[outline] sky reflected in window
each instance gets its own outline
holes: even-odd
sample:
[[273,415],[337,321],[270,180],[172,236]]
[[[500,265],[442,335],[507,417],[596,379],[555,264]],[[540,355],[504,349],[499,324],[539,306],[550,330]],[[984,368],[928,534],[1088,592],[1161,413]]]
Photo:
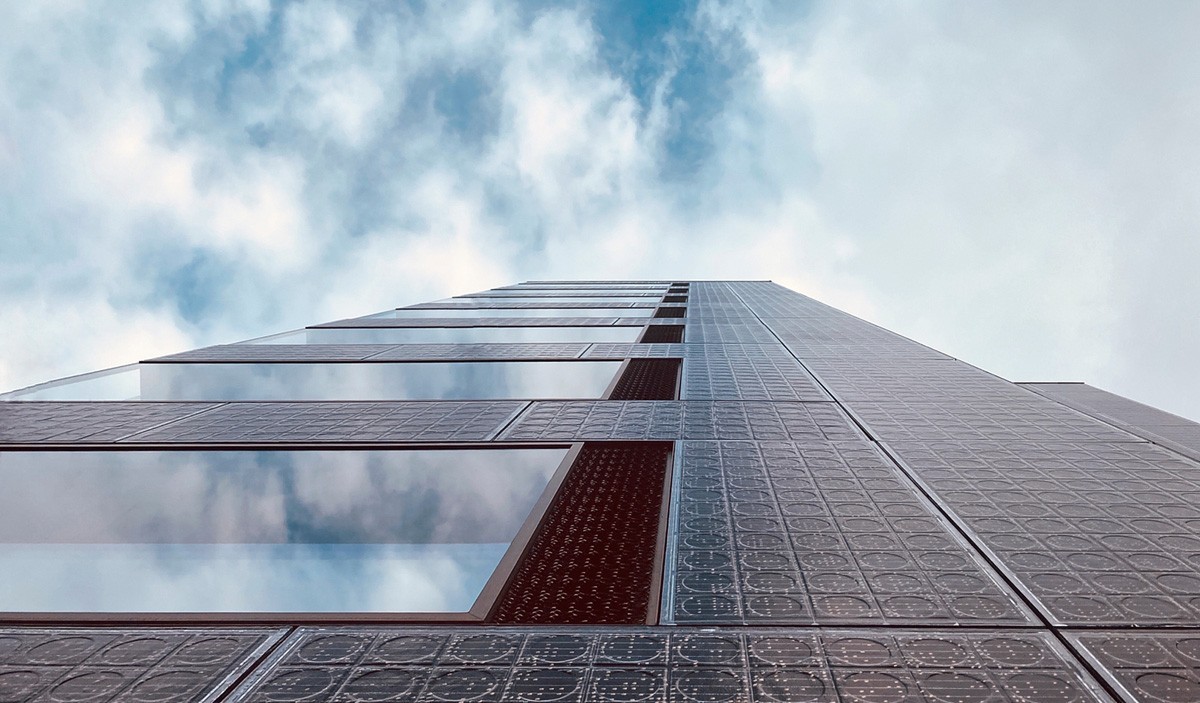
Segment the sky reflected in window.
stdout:
[[471,327],[449,328],[313,328],[306,330],[306,335],[278,341],[261,340],[256,343],[361,344],[463,343],[529,343],[554,342],[636,342],[644,328],[631,326],[611,327],[598,326],[588,327],[546,327]]
[[198,363],[145,364],[141,365],[141,400],[443,400],[541,398],[600,398],[621,364],[617,362],[564,361],[544,362],[509,362],[347,363]]
[[512,450],[115,452],[89,451],[0,452],[0,612],[464,612],[469,610],[566,454],[566,448]]
[[563,296],[543,297],[529,294],[523,295],[489,296],[448,298],[434,302],[438,304],[463,305],[524,303],[533,302],[546,304],[561,303],[629,303],[656,304],[661,301],[661,296],[646,296],[642,297],[634,296],[623,297],[605,296]]
[[351,400],[476,400],[499,399],[600,399],[621,365],[616,361],[498,361],[484,362],[270,363],[144,363],[36,386],[0,396],[1,401],[107,401],[130,400],[160,401]]
[[656,309],[652,308],[464,308],[441,309],[419,308],[405,308],[372,315],[369,317],[424,318],[510,318],[533,317],[650,317]]

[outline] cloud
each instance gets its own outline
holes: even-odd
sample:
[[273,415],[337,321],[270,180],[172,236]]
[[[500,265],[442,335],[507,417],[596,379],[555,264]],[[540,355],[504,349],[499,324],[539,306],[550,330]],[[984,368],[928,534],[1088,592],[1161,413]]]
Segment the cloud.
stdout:
[[313,0],[272,7],[268,2],[155,3],[153,9],[68,3],[5,7],[0,27],[0,325],[23,332],[0,340],[0,385],[9,387],[203,344],[231,340],[535,277],[643,277],[772,278],[1016,380],[1081,379],[1199,418],[1194,383],[1200,328],[1187,322],[1200,290],[1188,267],[1197,259],[1198,67],[1186,58],[1200,37],[1198,10],[1184,3],[1135,8],[1109,3],[811,4],[797,7],[708,0],[638,17],[584,4],[522,4],[482,0],[455,7],[366,6]]

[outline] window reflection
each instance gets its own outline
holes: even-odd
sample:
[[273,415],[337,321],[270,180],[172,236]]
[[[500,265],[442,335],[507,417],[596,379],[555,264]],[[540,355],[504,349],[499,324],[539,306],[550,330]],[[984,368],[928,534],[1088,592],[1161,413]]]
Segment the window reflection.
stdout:
[[488,305],[520,303],[540,303],[544,304],[563,303],[631,303],[652,304],[660,302],[661,296],[632,296],[626,297],[581,295],[577,296],[562,296],[544,297],[531,295],[486,296],[449,298],[435,302],[439,304],[454,305],[474,305],[483,304]]
[[0,401],[20,400],[25,401],[59,401],[88,399],[111,400],[137,400],[140,393],[138,363],[89,373],[44,383],[0,394]]
[[161,401],[184,400],[476,400],[499,399],[600,399],[619,369],[620,361],[499,361],[491,362],[257,363],[143,363],[32,387],[0,396],[3,401],[81,400],[100,401],[133,400]]
[[370,317],[423,318],[507,318],[540,317],[650,317],[654,312],[655,308],[434,308],[405,308],[369,316]]
[[565,455],[567,449],[510,450],[126,452],[0,452],[0,598],[0,609],[10,612],[464,612],[470,608]]
[[519,362],[340,363],[173,363],[141,364],[141,400],[442,400],[544,398],[600,398],[618,370],[620,362]]
[[642,331],[643,327],[607,327],[603,326],[583,327],[546,327],[470,327],[448,328],[309,328],[304,339],[285,341],[280,343],[337,344],[399,344],[422,343],[520,343],[555,342],[636,342]]

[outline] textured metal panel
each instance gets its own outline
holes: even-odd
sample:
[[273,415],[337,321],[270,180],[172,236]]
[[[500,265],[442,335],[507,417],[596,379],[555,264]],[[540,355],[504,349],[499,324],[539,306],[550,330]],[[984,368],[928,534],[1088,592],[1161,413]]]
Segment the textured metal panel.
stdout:
[[727,630],[622,628],[580,629],[452,628],[436,629],[384,628],[303,628],[290,639],[285,650],[230,698],[235,701],[596,701],[720,702],[725,701],[856,701],[862,703],[893,701],[986,701],[990,703],[1081,703],[1110,700],[1046,634],[1031,632],[962,633],[937,630],[839,631],[809,629]]
[[750,442],[683,442],[676,539],[675,620],[682,623],[893,624],[1032,624],[1031,615],[888,460],[867,442],[754,443]]
[[689,356],[684,372],[684,397],[690,400],[728,400],[823,401],[831,399],[802,365],[790,356],[767,347],[748,345],[725,345],[704,350],[705,354]]
[[1104,421],[1113,423],[1151,441],[1159,443],[1194,459],[1200,460],[1200,424],[1101,389],[1080,383],[1026,383],[1020,385],[1056,401]]
[[1099,631],[1067,634],[1068,638],[1096,667],[1109,683],[1131,702],[1138,701],[1191,702],[1200,701],[1200,633],[1192,631],[1184,633]]
[[494,622],[516,624],[644,624],[657,600],[653,597],[660,518],[670,445],[666,443],[586,443],[575,461],[489,619]]
[[776,342],[769,329],[756,322],[732,323],[728,324],[720,323],[702,318],[688,319],[686,330],[686,338],[689,343],[718,344],[771,344]]
[[222,696],[242,673],[287,631],[283,629],[192,628],[176,629],[120,628],[70,629],[0,628],[0,700],[6,703],[42,701],[156,701],[176,703],[213,701]]
[[976,401],[968,403],[950,401],[936,404],[923,402],[907,403],[895,400],[880,402],[855,401],[850,405],[855,415],[867,425],[873,435],[887,441],[1069,441],[1137,442],[1142,440],[1134,435],[1043,399],[1031,398],[1027,400]]
[[1013,442],[895,443],[892,449],[948,510],[952,511],[1045,608],[1053,620],[1063,624],[1200,626],[1200,465],[1148,443],[1058,442]]
[[852,406],[861,401],[880,402],[972,403],[976,401],[995,402],[1007,399],[1028,401],[1037,397],[1029,391],[963,363],[951,360],[913,360],[891,358],[864,363],[858,360],[839,361],[831,360],[805,360],[805,364],[838,399]]
[[[680,358],[684,356],[685,345],[665,343],[659,344],[642,342],[638,343],[605,343],[594,343],[582,357],[586,359],[667,358]],[[660,327],[652,326],[647,329],[652,331]],[[671,329],[669,326],[662,329]]]
[[861,433],[833,403],[799,403],[672,401],[536,401],[501,435],[501,439],[546,441],[603,440],[740,439],[745,440],[840,440],[861,438]]
[[79,442],[110,442],[218,407],[217,403],[85,402],[37,402],[0,402],[0,443]]
[[522,401],[430,401],[398,401],[394,402],[312,402],[230,403],[213,411],[128,437],[125,442],[156,442],[209,443],[239,442],[258,443],[322,442],[469,441],[488,440],[526,404]]
[[677,398],[678,381],[680,362],[676,359],[633,359],[625,367],[620,377],[608,397],[611,400],[625,401],[630,400],[671,400]]

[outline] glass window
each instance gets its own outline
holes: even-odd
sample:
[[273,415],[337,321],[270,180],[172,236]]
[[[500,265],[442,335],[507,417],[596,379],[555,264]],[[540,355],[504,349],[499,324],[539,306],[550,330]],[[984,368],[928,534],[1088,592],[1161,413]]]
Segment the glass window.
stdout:
[[71,451],[0,452],[0,611],[11,613],[50,612],[162,612],[461,613],[470,610],[567,454],[566,448],[382,451]]
[[609,294],[613,295],[650,293],[663,294],[668,290],[668,286],[588,286],[572,285],[540,286],[525,286],[494,289],[487,293],[519,293],[523,292],[536,293],[558,293],[566,295],[577,294]]
[[619,368],[620,362],[561,361],[543,362],[505,362],[329,363],[200,363],[142,364],[141,400],[419,400],[547,398],[600,398]]
[[5,395],[3,400],[135,400],[158,401],[189,400],[419,400],[601,398],[620,366],[620,361],[497,361],[493,362],[369,362],[347,363],[145,363],[125,368],[123,383],[98,386],[90,382],[55,382]]
[[374,315],[369,317],[421,318],[510,318],[533,317],[649,317],[654,314],[655,308],[503,308],[493,309],[473,308],[435,309],[423,308],[419,309],[407,308]]
[[[399,344],[422,343],[523,343],[546,342],[636,342],[642,331],[642,327],[623,326],[619,327],[596,326],[592,327],[547,327],[534,327],[384,328],[309,328],[305,339],[298,341],[281,341],[277,343],[338,344]],[[264,339],[258,343],[269,343]]]
[[305,329],[300,329],[281,333],[259,337],[241,342],[243,344],[306,344],[307,335]]
[[0,395],[0,401],[20,400],[25,401],[61,401],[87,399],[110,400],[137,400],[140,392],[138,363],[52,381],[5,393]]
[[563,296],[539,296],[526,294],[520,295],[465,297],[452,298],[436,301],[437,304],[456,305],[500,305],[516,303],[527,303],[534,302],[543,304],[566,303],[621,303],[656,304],[660,302],[662,296],[589,296],[585,295]]

